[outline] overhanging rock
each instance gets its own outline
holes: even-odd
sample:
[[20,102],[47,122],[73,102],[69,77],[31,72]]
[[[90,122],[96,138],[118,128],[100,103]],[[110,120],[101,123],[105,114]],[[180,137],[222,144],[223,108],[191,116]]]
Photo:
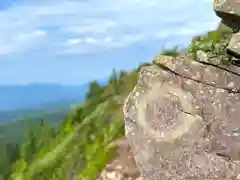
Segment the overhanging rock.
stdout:
[[238,0],[214,0],[214,10],[216,13],[216,15],[222,19],[223,23],[231,28],[235,31],[239,31],[240,25],[240,4]]
[[232,66],[227,69],[189,60],[187,57],[182,56],[170,59],[168,63],[143,67],[140,72],[138,83],[134,89],[129,95],[125,102],[124,108],[125,128],[126,136],[132,149],[143,179],[154,180],[168,180],[172,179],[195,180],[204,180],[209,179],[213,180],[240,179],[240,96],[238,89],[240,86],[240,75],[237,68]]
[[227,48],[227,53],[232,56],[238,59],[235,60],[239,61],[240,59],[240,53],[238,45],[239,47],[240,45],[239,39],[240,21],[240,2],[237,0],[214,0],[214,10],[216,14],[216,15],[222,19],[222,23],[226,25],[232,29],[234,34],[233,35],[230,41],[230,43],[228,47]]

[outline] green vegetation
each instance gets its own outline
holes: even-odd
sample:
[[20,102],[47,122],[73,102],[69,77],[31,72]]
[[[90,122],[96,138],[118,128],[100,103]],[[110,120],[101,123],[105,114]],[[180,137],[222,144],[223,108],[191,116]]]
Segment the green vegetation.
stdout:
[[26,113],[28,115],[23,116],[19,116],[21,117],[16,120],[12,120],[7,122],[0,125],[0,140],[1,144],[0,145],[0,149],[5,146],[8,142],[9,139],[11,139],[11,142],[17,143],[21,143],[24,142],[25,137],[26,133],[24,133],[27,129],[31,127],[38,126],[42,119],[43,119],[49,123],[54,126],[58,125],[69,113],[71,111],[68,109],[62,109],[60,110],[56,110],[54,111],[52,110],[48,112],[46,111],[38,111],[34,112]]
[[[45,180],[49,179],[53,180],[70,179],[73,175],[82,179],[95,179],[97,175],[104,167],[109,160],[114,157],[115,150],[106,148],[111,141],[124,135],[122,107],[125,98],[133,88],[137,80],[138,71],[129,74],[125,72],[118,73],[114,69],[111,77],[107,86],[101,86],[94,80],[90,85],[90,91],[86,94],[87,99],[84,105],[80,105],[72,112],[57,126],[53,126],[47,121],[42,120],[38,126],[32,126],[28,133],[26,140],[23,144],[14,151],[15,155],[15,159],[11,161],[9,168],[3,171],[1,179]],[[5,165],[8,164],[5,160]]]
[[198,36],[192,40],[192,42],[188,49],[189,54],[192,56],[193,60],[196,60],[197,57],[196,56],[197,51],[200,50],[209,54],[211,58],[214,58],[215,62],[215,63],[220,64],[220,63],[227,64],[229,63],[229,58],[225,52],[225,49],[230,37],[231,37],[232,31],[227,27],[222,24],[218,27],[218,29],[217,30],[209,32],[206,34],[202,36]]
[[[14,141],[6,141],[5,146],[0,154],[1,161],[0,166],[0,180],[10,179],[13,180],[68,180],[74,177],[79,179],[94,180],[104,167],[115,155],[115,149],[111,149],[107,148],[110,142],[124,135],[123,115],[122,111],[124,100],[136,84],[140,67],[150,65],[149,63],[145,63],[130,73],[113,70],[112,75],[109,80],[108,84],[104,86],[100,86],[97,81],[92,81],[90,85],[90,89],[86,96],[86,102],[78,106],[71,112],[59,123],[50,124],[48,120],[39,118],[38,123],[31,124],[25,140],[20,146]],[[188,49],[193,58],[196,54],[197,50],[202,50],[213,53],[219,44],[226,42],[229,35],[229,31],[223,30],[220,26],[217,31],[211,32],[203,36],[194,39]],[[167,55],[177,56],[179,52],[177,47],[170,49],[164,49],[160,54]],[[29,122],[27,121],[18,121],[21,122]],[[0,128],[0,132],[4,130]]]
[[164,47],[162,50],[160,54],[163,55],[170,56],[174,56],[175,57],[179,55],[179,49],[176,45],[175,47],[166,49]]

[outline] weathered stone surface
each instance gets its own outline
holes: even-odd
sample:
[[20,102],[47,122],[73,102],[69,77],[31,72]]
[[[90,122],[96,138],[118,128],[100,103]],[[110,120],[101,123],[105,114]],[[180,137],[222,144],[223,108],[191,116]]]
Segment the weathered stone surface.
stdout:
[[239,31],[240,15],[240,4],[238,0],[214,0],[214,9],[216,13],[216,15],[220,17],[225,25],[229,26],[230,27],[235,31]]
[[240,76],[238,67],[231,66],[226,69],[205,63],[201,63],[189,60],[185,57],[181,56],[174,58],[168,58],[169,62],[162,61],[158,61],[159,65],[155,65],[142,68],[137,85],[125,101],[124,110],[126,136],[132,149],[143,179],[154,180],[170,180],[174,179],[193,180],[233,180],[240,179],[240,97],[238,90],[240,87]]
[[216,15],[222,19],[222,23],[226,25],[232,29],[234,33],[231,39],[228,47],[227,48],[227,53],[232,56],[236,58],[237,58],[238,62],[240,59],[239,38],[240,22],[240,1],[238,0],[214,0],[214,9],[216,13]]
[[113,142],[108,146],[111,147],[117,147],[117,153],[116,158],[115,158],[108,164],[106,166],[97,179],[98,180],[140,180],[140,173],[135,161],[134,157],[127,140],[126,141],[126,137],[123,137]]
[[235,34],[234,34],[231,39],[228,45],[227,49],[229,52],[229,54],[233,54],[232,55],[239,58],[240,60],[240,32]]

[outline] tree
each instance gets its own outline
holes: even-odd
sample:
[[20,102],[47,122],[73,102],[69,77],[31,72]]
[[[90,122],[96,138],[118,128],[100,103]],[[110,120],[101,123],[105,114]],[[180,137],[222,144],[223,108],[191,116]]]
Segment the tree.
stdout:
[[119,90],[119,84],[120,86],[119,81],[119,75],[116,70],[117,69],[113,69],[111,75],[109,79],[109,84],[112,84],[113,85],[113,89],[114,93],[113,91],[114,94],[119,94],[120,93]]
[[95,97],[101,94],[103,90],[104,89],[100,86],[96,80],[95,80],[91,82],[90,85],[88,93],[86,94],[86,98],[88,99],[92,99],[90,98]]
[[178,46],[175,46],[175,47],[167,49],[163,48],[161,53],[159,54],[169,56],[174,56],[175,57],[179,55],[179,53]]

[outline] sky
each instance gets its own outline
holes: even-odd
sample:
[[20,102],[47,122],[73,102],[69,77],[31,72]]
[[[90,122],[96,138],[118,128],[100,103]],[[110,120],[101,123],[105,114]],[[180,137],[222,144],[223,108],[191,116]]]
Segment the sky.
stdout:
[[118,69],[129,70],[136,67],[141,63],[150,61],[160,52],[163,47],[171,47],[176,45],[180,47],[186,47],[190,42],[192,37],[214,29],[218,26],[220,20],[215,14],[213,10],[213,0],[176,0],[172,1],[160,0],[103,0],[99,1],[93,0],[43,0],[39,1],[33,0],[0,0],[0,85],[10,85],[34,83],[82,84],[95,79],[102,79],[108,76],[111,72],[113,68]]

